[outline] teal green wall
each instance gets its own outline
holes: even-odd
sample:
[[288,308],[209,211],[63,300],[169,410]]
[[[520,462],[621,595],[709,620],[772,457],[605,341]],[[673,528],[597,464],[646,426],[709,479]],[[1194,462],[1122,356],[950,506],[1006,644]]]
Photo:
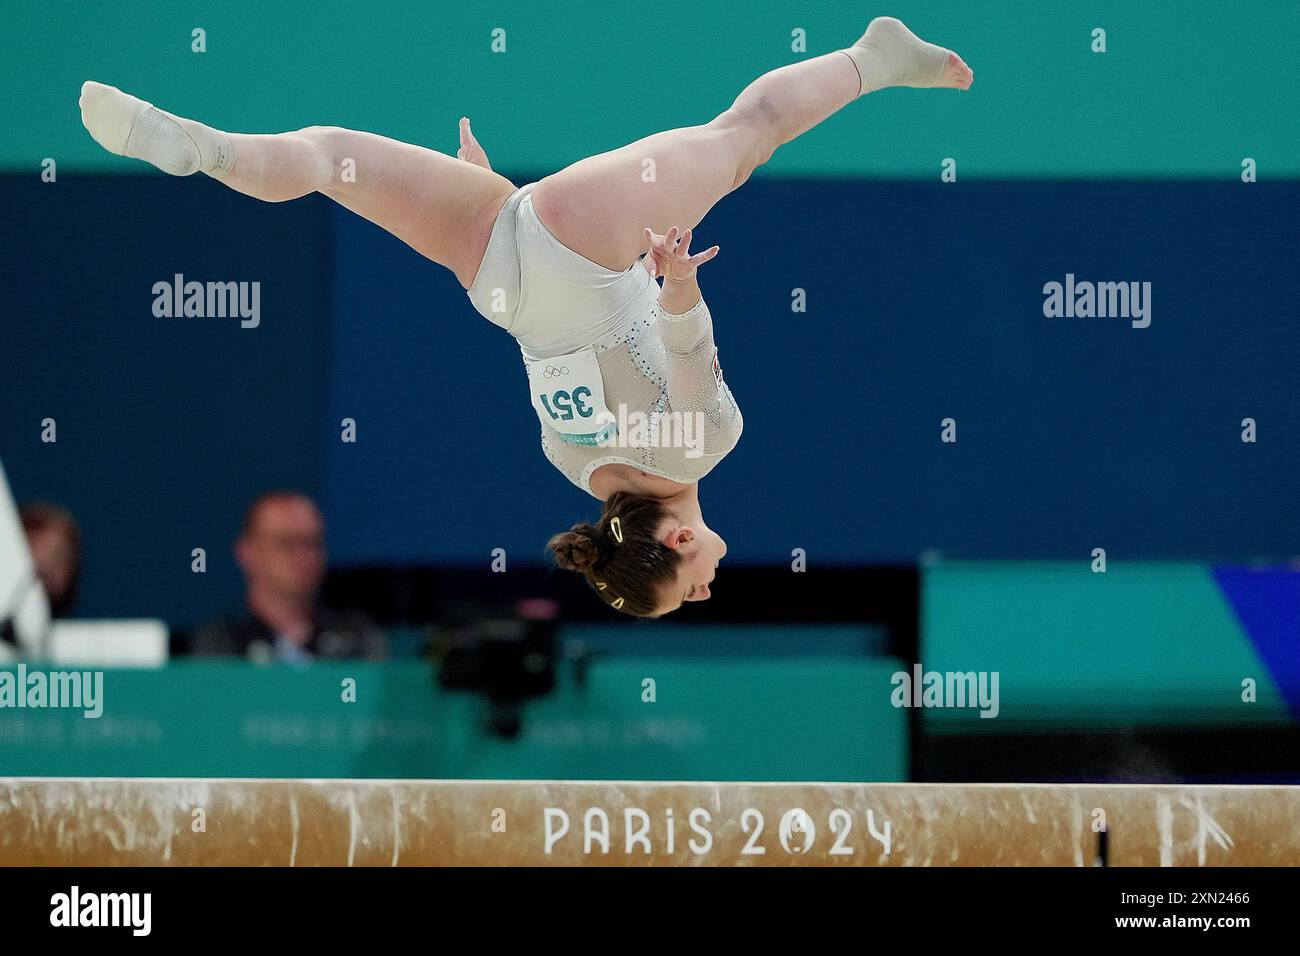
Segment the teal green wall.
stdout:
[[[842,658],[741,660],[734,658],[683,661],[647,658],[595,661],[582,688],[566,672],[555,694],[525,705],[522,734],[514,742],[484,733],[485,704],[478,695],[440,690],[429,664],[316,664],[306,669],[185,661],[154,671],[106,671],[104,678],[104,715],[90,720],[73,711],[0,710],[0,775],[159,776],[718,780],[901,780],[907,779],[907,715],[888,704],[888,675],[901,665],[886,658],[868,662]],[[356,679],[356,703],[341,701],[343,679]],[[642,701],[644,678],[656,680],[656,702]]]
[[[470,115],[495,167],[541,174],[662,129],[704,122],[726,107],[748,80],[771,68],[849,45],[864,30],[872,5],[784,0],[721,0],[665,11],[636,0],[587,3],[509,0],[500,3],[315,1],[309,4],[238,0],[198,3],[155,2],[63,3],[6,0],[0,54],[6,78],[0,105],[0,166],[37,172],[44,156],[70,167],[143,173],[148,167],[101,152],[80,126],[76,99],[85,78],[116,85],[170,109],[234,131],[277,131],[324,123],[365,129],[455,153],[457,117]],[[1107,0],[1085,4],[1051,0],[898,0],[877,10],[900,16],[922,35],[959,50],[977,73],[970,94],[889,91],[838,114],[812,134],[784,148],[762,174],[935,177],[943,157],[956,157],[960,177],[1185,176],[1236,179],[1243,156],[1256,158],[1263,180],[1300,174],[1294,46],[1300,31],[1300,4],[1265,0],[1224,4],[1207,0]],[[1108,30],[1108,53],[1090,52],[1092,28]],[[806,30],[808,54],[792,53],[790,36],[794,28]],[[190,52],[190,30],[207,30],[207,53]],[[506,29],[507,53],[489,51],[491,30]]]
[[[974,710],[925,710],[927,731],[1007,731],[1013,725],[1139,726],[1148,727],[1187,724],[1281,723],[1288,720],[1286,701],[1207,566],[1201,564],[1108,562],[1106,573],[1093,573],[1088,557],[1075,562],[949,562],[925,569],[923,580],[920,660],[927,671],[999,672],[1001,711],[996,720],[980,719]],[[1243,679],[1256,681],[1257,702],[1242,702]]]

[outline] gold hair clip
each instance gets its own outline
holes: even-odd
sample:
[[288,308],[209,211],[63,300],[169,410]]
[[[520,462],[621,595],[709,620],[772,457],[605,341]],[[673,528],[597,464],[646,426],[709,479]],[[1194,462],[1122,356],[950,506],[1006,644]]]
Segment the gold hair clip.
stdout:
[[610,522],[610,529],[617,543],[623,543],[623,536],[621,528],[621,522],[619,517],[614,517]]
[[[624,603],[624,598],[620,597],[611,602],[611,606],[616,609],[621,609]],[[596,581],[595,583],[599,591],[604,591],[607,587],[607,583],[602,581]]]

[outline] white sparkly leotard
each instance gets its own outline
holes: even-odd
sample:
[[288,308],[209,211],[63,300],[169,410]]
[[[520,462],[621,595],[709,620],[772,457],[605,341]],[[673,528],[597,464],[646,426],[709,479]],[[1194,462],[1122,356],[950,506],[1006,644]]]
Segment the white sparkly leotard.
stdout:
[[659,286],[639,261],[621,273],[608,270],[563,246],[534,213],[529,184],[512,195],[498,215],[484,260],[467,294],[479,312],[511,333],[518,340],[526,367],[593,349],[608,411],[615,418],[616,432],[602,444],[575,443],[549,424],[540,407],[542,447],[549,461],[574,484],[591,494],[590,477],[603,464],[620,463],[685,484],[697,482],[737,445],[744,422],[719,365],[709,310],[703,299],[683,315],[666,314],[658,305]]

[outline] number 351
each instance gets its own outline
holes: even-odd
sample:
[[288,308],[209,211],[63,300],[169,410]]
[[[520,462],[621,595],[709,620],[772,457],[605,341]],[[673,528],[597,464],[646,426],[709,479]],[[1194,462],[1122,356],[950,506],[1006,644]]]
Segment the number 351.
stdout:
[[575,416],[589,418],[594,414],[594,408],[585,402],[593,395],[587,386],[581,386],[573,390],[572,394],[565,390],[557,390],[548,397],[544,392],[539,395],[540,399],[553,420],[573,420]]

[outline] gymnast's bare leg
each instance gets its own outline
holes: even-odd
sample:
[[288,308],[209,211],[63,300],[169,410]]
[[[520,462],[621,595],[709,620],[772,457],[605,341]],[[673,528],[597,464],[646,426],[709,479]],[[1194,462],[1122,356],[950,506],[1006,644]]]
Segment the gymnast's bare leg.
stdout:
[[[586,159],[538,182],[532,199],[539,216],[564,244],[605,267],[622,271],[646,249],[645,226],[663,235],[675,224],[681,233],[696,226],[714,203],[736,188],[782,144],[797,137],[860,96],[891,86],[969,88],[974,75],[957,54],[917,38],[900,21],[882,16],[853,46],[765,73],[743,90],[729,109],[705,125],[660,132],[616,150]],[[232,134],[169,113],[113,87],[87,81],[81,95],[82,121],[95,139],[111,152],[143,159],[176,176],[201,171],[240,192],[274,203],[320,192],[400,238],[427,258],[449,268],[466,289],[473,283],[497,213],[515,187],[466,146],[462,129],[462,160],[374,134],[322,125],[279,134]],[[646,160],[653,160],[653,177],[645,178]]]
[[[681,232],[696,227],[713,204],[745,182],[756,167],[767,161],[778,147],[804,133],[861,96],[891,86],[968,90],[974,73],[956,53],[919,39],[897,19],[882,17],[872,21],[863,37],[850,47],[770,71],[749,84],[726,111],[707,124],[656,133],[615,150],[584,159],[538,182],[532,197],[538,216],[564,245],[607,268],[622,271],[646,249],[645,226],[662,235],[673,225]],[[646,169],[653,168],[653,178],[647,180]],[[677,80],[665,77],[669,89]]]
[[109,85],[84,83],[80,102],[84,124],[98,142],[111,152],[143,159],[174,175],[187,175],[201,171],[237,191],[273,203],[320,192],[391,233],[429,259],[449,268],[466,289],[473,282],[498,211],[516,186],[481,162],[465,162],[432,150],[369,133],[322,125],[279,134],[230,134],[165,112]]

